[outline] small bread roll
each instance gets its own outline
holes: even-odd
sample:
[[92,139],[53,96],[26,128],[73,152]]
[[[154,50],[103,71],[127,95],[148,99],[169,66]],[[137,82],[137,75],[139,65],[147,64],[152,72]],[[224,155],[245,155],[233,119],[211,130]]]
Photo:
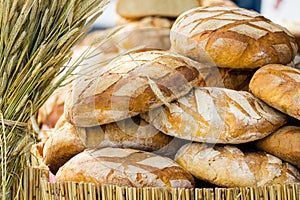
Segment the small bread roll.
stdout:
[[196,85],[202,85],[204,78],[199,76],[199,68],[208,66],[195,62],[185,57],[164,51],[144,51],[121,56],[111,62],[104,68],[94,72],[91,76],[83,76],[78,78],[73,85],[73,87],[70,91],[65,103],[65,115],[67,120],[71,123],[79,127],[88,127],[100,125],[122,120],[139,114],[161,105],[166,102],[172,101],[186,94]]
[[299,120],[300,120],[300,70],[290,67],[282,65],[276,64],[271,64],[265,66],[261,68],[255,73],[250,82],[249,86],[252,93],[259,98],[271,106]]
[[190,174],[177,164],[173,160],[150,153],[137,150],[116,148],[104,148],[100,149],[89,149],[77,155],[67,162],[56,174],[56,180],[60,182],[66,181],[83,182],[89,182],[99,184],[106,184],[131,187],[163,187],[186,188],[190,188],[194,187],[194,179]]
[[223,146],[211,146],[207,144],[195,143],[190,143],[181,148],[176,155],[175,159],[177,163],[201,180],[210,182],[219,186],[230,187],[259,186],[274,184],[299,183],[300,181],[300,174],[298,170],[290,164],[283,162],[278,158],[269,154],[262,152],[243,152],[236,147],[227,145]]
[[118,0],[116,6],[116,13],[125,18],[139,18],[149,16],[175,17],[179,16],[181,13],[192,8],[200,6],[200,4],[199,0],[150,0],[152,1],[146,0]]
[[230,68],[257,68],[272,63],[288,64],[293,60],[297,52],[297,45],[294,36],[286,29],[274,23],[260,15],[259,13],[240,8],[228,7],[199,7],[185,12],[178,17],[173,25],[170,33],[171,45],[171,50],[179,53],[198,61],[214,66]]
[[261,150],[265,151],[278,157],[296,166],[300,169],[300,127],[294,126],[284,126],[267,137],[260,140],[255,143],[256,147]]
[[260,139],[270,134],[276,130],[286,122],[286,117],[257,98],[250,93],[245,91],[236,91],[223,88],[206,87],[200,88],[193,89],[188,95],[182,97],[166,106],[162,106],[156,109],[151,110],[148,114],[142,114],[141,116],[152,125],[164,133],[179,138],[200,142],[233,144],[249,142]]

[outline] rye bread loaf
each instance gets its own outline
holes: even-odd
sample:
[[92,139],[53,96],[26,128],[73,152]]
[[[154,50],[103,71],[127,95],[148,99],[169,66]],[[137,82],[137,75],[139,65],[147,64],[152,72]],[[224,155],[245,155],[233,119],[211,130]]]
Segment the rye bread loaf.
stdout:
[[164,134],[159,131],[138,116],[120,121],[99,126],[84,128],[75,127],[75,126],[67,122],[62,116],[57,123],[55,129],[54,134],[52,134],[46,142],[44,149],[44,160],[46,165],[48,165],[52,172],[55,172],[72,157],[87,148],[91,148],[95,147],[99,148],[106,147],[117,147],[130,148],[148,151],[167,156],[173,156],[182,144],[180,140]]
[[300,70],[290,67],[283,65],[275,64],[271,64],[265,66],[261,68],[255,73],[250,82],[249,86],[252,93],[256,96],[264,101],[271,106],[299,120],[300,120]]
[[193,89],[188,95],[182,97],[166,106],[162,106],[147,113],[140,115],[162,132],[169,135],[180,138],[199,142],[232,144],[243,143],[263,138],[276,130],[286,122],[286,117],[257,98],[250,93],[245,91],[236,91],[223,88],[209,87],[198,88]]
[[115,148],[103,148],[101,149],[89,149],[77,155],[67,162],[56,174],[56,180],[61,182],[63,181],[86,182],[105,184],[109,184],[121,186],[136,187],[163,187],[186,188],[190,188],[194,187],[194,178],[185,170],[173,161],[173,160],[150,153],[138,150]]
[[263,66],[267,64],[274,63],[288,64],[293,60],[297,52],[297,45],[294,36],[286,29],[281,26],[276,24],[254,11],[250,11],[242,8],[224,7],[198,7],[181,14],[176,20],[172,27],[170,35],[171,43],[171,50],[177,52],[201,62],[220,67],[235,68],[255,68]]
[[300,169],[300,127],[296,126],[284,126],[276,131],[265,138],[256,142],[255,144],[258,149],[261,150],[265,151],[280,158],[281,159],[286,161],[296,166]]
[[[186,57],[164,51],[145,51],[121,56],[111,62],[104,68],[94,72],[91,76],[83,76],[75,81],[70,91],[65,103],[65,115],[67,120],[71,123],[79,127],[88,127],[105,124],[128,118],[162,105],[166,101],[170,102],[188,93],[195,85],[204,85],[203,77],[200,77],[199,69],[206,66],[191,60]],[[165,97],[162,100],[161,96]]]
[[120,27],[117,27],[118,31],[112,36],[112,40],[118,45],[118,49],[121,51],[139,47],[156,49],[165,50],[170,50],[170,31],[173,21],[166,18],[154,17],[147,17],[140,20],[130,22]]
[[190,143],[181,148],[176,155],[175,159],[177,163],[201,180],[207,181],[220,186],[229,187],[260,186],[273,184],[300,183],[300,174],[298,170],[290,164],[283,162],[278,158],[269,154],[262,152],[243,152],[235,146],[226,145],[224,146],[216,146],[198,143]]

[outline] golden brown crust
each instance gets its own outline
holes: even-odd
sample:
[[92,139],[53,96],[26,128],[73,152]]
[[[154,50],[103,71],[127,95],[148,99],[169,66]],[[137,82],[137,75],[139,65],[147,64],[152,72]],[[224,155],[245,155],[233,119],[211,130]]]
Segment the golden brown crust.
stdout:
[[207,88],[195,88],[187,95],[173,102],[168,106],[162,106],[156,109],[151,110],[148,114],[142,114],[141,116],[164,133],[175,137],[200,142],[233,144],[249,142],[255,140],[260,139],[270,134],[276,130],[286,122],[286,117],[282,114],[273,109],[250,93],[245,91],[236,91],[223,88],[205,87]]
[[265,151],[278,157],[296,166],[300,169],[300,127],[294,126],[284,126],[278,130],[267,137],[260,140],[255,143],[257,148],[261,150]]
[[95,72],[92,77],[83,77],[73,84],[73,87],[66,101],[65,108],[65,115],[68,121],[79,127],[84,127],[100,125],[121,120],[138,114],[159,106],[164,103],[158,93],[163,95],[165,101],[171,101],[180,97],[186,94],[196,85],[204,85],[203,77],[199,77],[199,69],[207,66],[202,65],[182,56],[164,51],[147,51],[122,56],[106,66],[102,72]]
[[204,8],[200,7],[188,11],[179,16],[173,25],[170,33],[171,43],[171,49],[176,52],[180,53],[201,62],[207,63],[214,66],[233,68],[256,68],[267,64],[274,63],[288,64],[293,60],[297,52],[297,45],[294,36],[286,29],[274,23],[255,12],[240,8],[224,7],[210,7]]
[[93,149],[87,150],[79,154],[74,157],[60,169],[56,175],[56,179],[59,181],[92,182],[92,183],[109,184],[121,186],[136,187],[169,187],[190,188],[194,187],[194,181],[192,176],[173,161],[170,159],[166,158],[150,153],[137,150],[116,148],[104,148],[102,149]]
[[283,162],[276,157],[266,153],[260,152],[243,152],[236,147],[227,145],[223,146],[216,146],[198,143],[192,143],[184,146],[177,152],[175,160],[184,168],[201,180],[204,180],[220,186],[231,187],[256,186],[260,186],[273,184],[300,183],[300,172],[293,166]]
[[138,116],[113,123],[93,127],[85,128],[76,128],[84,145],[88,148],[92,147],[96,147],[100,148],[105,147],[117,147],[139,149],[139,150],[160,152],[161,154],[168,155],[173,154],[179,149],[179,144],[172,143],[173,137],[164,134],[142,119]]
[[52,172],[56,172],[59,168],[71,158],[85,149],[85,147],[83,143],[79,137],[74,126],[66,122],[62,126],[55,130],[53,134],[49,137],[45,144],[43,151],[43,155],[45,164],[49,167]]
[[148,151],[152,151],[166,156],[174,155],[180,146],[180,141],[162,133],[146,122],[138,116],[127,119],[121,121],[100,126],[85,128],[79,128],[69,123],[62,116],[56,125],[56,128],[54,132],[47,141],[44,150],[44,156],[45,164],[48,165],[52,172],[55,172],[72,157],[87,148],[98,147],[120,147],[138,149]]
[[256,96],[264,101],[271,106],[295,118],[300,119],[300,70],[290,67],[282,65],[276,64],[271,64],[263,67],[256,72],[252,78],[249,86],[252,93]]

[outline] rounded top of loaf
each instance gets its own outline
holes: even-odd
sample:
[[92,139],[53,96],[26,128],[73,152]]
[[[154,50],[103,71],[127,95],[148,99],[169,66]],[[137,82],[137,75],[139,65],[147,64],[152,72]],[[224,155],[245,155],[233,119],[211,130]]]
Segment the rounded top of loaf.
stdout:
[[173,25],[170,34],[172,50],[187,56],[201,62],[207,63],[215,66],[231,68],[256,68],[267,64],[274,63],[288,64],[294,59],[298,48],[294,36],[285,28],[273,22],[256,12],[241,8],[229,7],[198,7],[185,12],[179,16]]
[[176,162],[189,171],[195,176],[201,180],[208,181],[219,186],[230,187],[259,186],[275,184],[300,183],[300,174],[298,169],[274,156],[270,154],[260,151],[241,151],[238,147],[229,145],[214,145],[202,143],[190,143],[185,145],[179,150],[175,157]]
[[165,51],[146,51],[132,53],[118,57],[103,68],[100,68],[94,71],[93,75],[89,76],[83,76],[73,82],[73,87],[70,91],[65,103],[65,114],[68,121],[80,127],[87,127],[105,124],[117,121],[137,115],[140,113],[174,100],[186,94],[196,85],[200,85],[204,80],[200,77],[199,69],[205,65],[197,63],[186,57]]
[[70,160],[56,173],[56,180],[61,181],[89,182],[103,184],[111,184],[120,186],[137,187],[170,187],[189,188],[194,187],[194,181],[192,175],[191,175],[171,159],[163,157],[150,153],[138,150],[117,148],[103,148],[101,149],[89,149],[77,155]]
[[289,66],[277,64],[270,64],[262,67],[256,71],[252,78],[250,82],[249,87],[252,93],[256,96],[261,99],[269,105],[275,108],[288,115],[300,120],[300,108],[299,104],[300,100],[299,96],[300,92],[300,70]]

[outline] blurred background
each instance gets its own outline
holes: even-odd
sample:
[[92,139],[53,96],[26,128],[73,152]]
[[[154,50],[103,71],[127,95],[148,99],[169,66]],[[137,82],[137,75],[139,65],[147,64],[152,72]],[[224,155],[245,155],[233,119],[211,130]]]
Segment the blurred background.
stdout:
[[[257,11],[261,13],[267,17],[275,21],[279,21],[283,19],[296,21],[300,21],[300,14],[299,10],[300,6],[300,0],[231,0],[239,6],[244,8],[251,9]],[[115,25],[114,23],[118,17],[115,11],[116,5],[116,0],[111,0],[110,4],[106,7],[103,15],[98,19],[94,25],[93,29],[104,29],[109,27],[113,27]]]

